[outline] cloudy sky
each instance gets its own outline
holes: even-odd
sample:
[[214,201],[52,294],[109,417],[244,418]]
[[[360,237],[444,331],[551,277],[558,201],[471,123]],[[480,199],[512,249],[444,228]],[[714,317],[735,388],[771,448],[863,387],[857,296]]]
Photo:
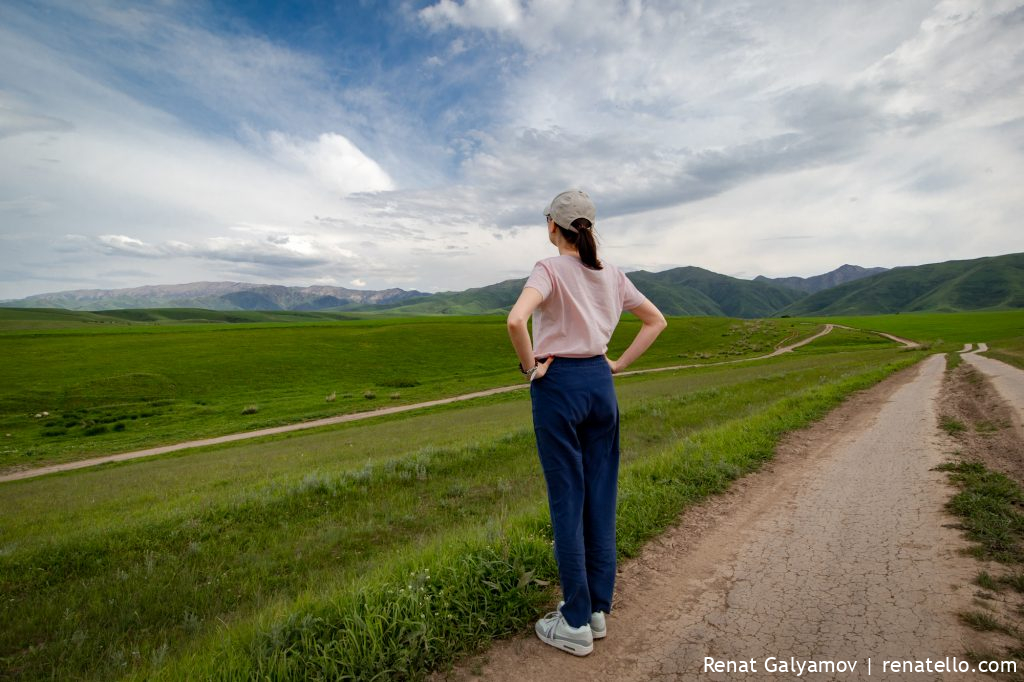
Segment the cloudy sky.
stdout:
[[7,0],[0,4],[0,299],[60,290],[224,280],[379,289],[457,290],[526,275],[534,261],[552,254],[541,212],[554,193],[581,186],[596,200],[604,256],[628,270],[694,265],[738,277],[820,274],[844,263],[890,267],[1024,251],[1024,1],[690,2],[647,0],[344,0],[303,3],[266,2]]

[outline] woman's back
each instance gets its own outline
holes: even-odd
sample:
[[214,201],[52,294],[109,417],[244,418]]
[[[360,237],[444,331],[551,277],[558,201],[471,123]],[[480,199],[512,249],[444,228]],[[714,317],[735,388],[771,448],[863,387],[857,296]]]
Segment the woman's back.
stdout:
[[534,354],[539,357],[554,355],[564,357],[589,357],[607,352],[607,345],[623,310],[634,310],[646,300],[622,271],[605,261],[603,269],[588,268],[575,256],[561,255],[538,261],[525,285],[539,291],[543,300],[533,313]]

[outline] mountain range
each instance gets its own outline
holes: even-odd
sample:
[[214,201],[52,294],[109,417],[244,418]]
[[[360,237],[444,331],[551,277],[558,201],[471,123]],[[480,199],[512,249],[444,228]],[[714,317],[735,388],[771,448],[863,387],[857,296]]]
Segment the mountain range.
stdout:
[[[885,269],[844,265],[828,273],[811,277],[738,279],[689,265],[655,273],[638,270],[627,275],[665,314],[751,318],[787,315],[798,316],[868,314],[926,311],[950,311],[1024,308],[1024,253],[959,261]],[[299,287],[231,282],[207,282],[110,290],[77,290],[31,296],[20,300],[0,302],[0,306],[92,310],[147,308],[203,308],[215,310],[266,310],[375,312],[396,315],[473,314],[507,312],[523,287],[525,277],[458,292],[427,293],[397,289],[372,291],[323,286]]]
[[324,286],[294,287],[234,282],[198,282],[189,284],[153,285],[114,290],[95,289],[75,290],[36,295],[13,301],[0,301],[0,305],[11,307],[25,307],[62,308],[72,310],[101,310],[147,308],[202,308],[214,310],[286,310],[309,311],[336,309],[357,306],[394,304],[405,299],[424,296],[423,292],[392,289],[373,291]]

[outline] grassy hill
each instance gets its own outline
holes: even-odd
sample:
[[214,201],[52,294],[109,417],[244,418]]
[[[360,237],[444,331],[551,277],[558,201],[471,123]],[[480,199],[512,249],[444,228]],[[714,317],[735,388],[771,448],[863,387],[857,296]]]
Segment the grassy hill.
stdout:
[[730,277],[695,267],[681,267],[657,273],[642,271],[628,273],[630,278],[665,314],[695,316],[703,315],[748,318],[765,317],[801,298],[801,292],[768,282],[757,282]]
[[[807,295],[796,289],[762,278],[752,281],[730,277],[696,267],[682,267],[656,273],[641,271],[628,273],[628,277],[668,316],[721,316],[747,319],[772,316],[871,315],[905,312],[949,312],[1024,308],[1024,253],[968,260],[897,268]],[[516,279],[489,286],[407,300],[397,305],[360,307],[362,311],[382,311],[398,315],[502,313],[511,308],[526,279]]]
[[[656,273],[637,271],[626,275],[668,316],[716,316],[746,318],[766,317],[803,296],[801,292],[769,282],[756,282],[729,277],[695,267],[682,267]],[[384,311],[395,315],[468,314],[500,314],[509,310],[517,298],[526,280],[522,278],[460,292],[447,292],[404,301],[400,305],[366,306],[356,309],[363,311]]]
[[461,315],[500,314],[508,311],[520,294],[526,278],[505,281],[495,284],[458,292],[444,292],[405,300],[399,304],[362,306],[352,310],[371,312],[385,311],[390,314],[401,315]]
[[1024,252],[1000,256],[899,268],[817,293],[791,304],[780,312],[794,316],[859,315],[911,312],[948,312],[1024,308]]

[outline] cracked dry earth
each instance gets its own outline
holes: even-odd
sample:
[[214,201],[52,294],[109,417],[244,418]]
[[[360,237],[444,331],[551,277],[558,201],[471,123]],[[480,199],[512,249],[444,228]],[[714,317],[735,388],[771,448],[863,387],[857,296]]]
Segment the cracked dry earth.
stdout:
[[[936,400],[943,378],[944,358],[937,354],[852,397],[816,425],[789,436],[762,470],[735,483],[731,491],[686,512],[677,526],[649,545],[640,557],[620,567],[614,612],[608,617],[608,638],[596,641],[593,654],[580,659],[546,646],[529,633],[497,644],[437,678],[464,680],[672,680],[795,679],[793,674],[765,672],[763,661],[768,657],[859,662],[853,672],[804,674],[804,679],[867,679],[867,659],[872,659],[872,679],[983,679],[972,673],[881,673],[882,660],[962,659],[978,635],[958,624],[956,613],[970,606],[977,563],[959,552],[968,545],[943,507],[953,493],[944,474],[933,470],[954,448],[938,428]],[[757,674],[703,672],[704,657],[727,661],[756,660]]]

